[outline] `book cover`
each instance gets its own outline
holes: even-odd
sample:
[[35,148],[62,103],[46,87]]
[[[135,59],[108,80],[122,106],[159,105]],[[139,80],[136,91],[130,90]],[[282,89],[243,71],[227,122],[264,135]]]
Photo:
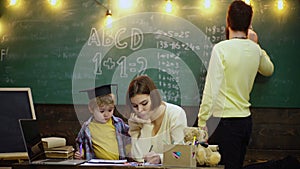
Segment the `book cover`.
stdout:
[[47,138],[42,138],[43,146],[45,149],[50,148],[57,147],[66,146],[66,140],[65,138],[57,137],[45,137]]
[[49,158],[63,158],[68,159],[73,157],[74,153],[75,152],[45,152],[46,157]]
[[73,146],[58,146],[60,147],[45,148],[45,151],[48,152],[73,152],[74,150]]
[[45,149],[45,153],[47,158],[69,158],[73,157],[74,153],[74,148],[71,146],[60,146],[62,147],[57,147],[49,148]]

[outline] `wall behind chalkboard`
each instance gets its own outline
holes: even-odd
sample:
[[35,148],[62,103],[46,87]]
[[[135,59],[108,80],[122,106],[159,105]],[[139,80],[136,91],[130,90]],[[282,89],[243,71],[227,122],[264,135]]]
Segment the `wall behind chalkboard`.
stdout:
[[[35,103],[56,104],[80,104],[88,102],[84,93],[79,93],[79,90],[107,83],[118,83],[118,104],[124,104],[126,89],[131,79],[138,74],[147,74],[152,77],[166,100],[180,105],[191,106],[198,106],[201,98],[206,72],[211,50],[214,44],[225,39],[225,16],[230,0],[214,1],[209,12],[203,6],[202,1],[190,1],[178,0],[174,1],[176,13],[170,15],[163,12],[163,5],[166,1],[156,0],[151,1],[145,0],[136,1],[131,10],[120,9],[117,1],[97,1],[112,10],[114,21],[109,29],[101,25],[104,20],[106,9],[94,0],[64,0],[59,8],[51,8],[46,1],[26,0],[18,8],[7,7],[0,20],[1,28],[1,40],[0,47],[1,51],[0,64],[0,86],[11,87],[31,87]],[[253,26],[259,36],[259,44],[267,50],[275,65],[275,74],[269,78],[258,76],[253,90],[251,103],[256,107],[300,107],[299,73],[300,69],[296,67],[300,61],[298,48],[300,36],[297,32],[300,27],[300,1],[286,1],[285,9],[279,13],[273,0],[253,0],[254,16]]]

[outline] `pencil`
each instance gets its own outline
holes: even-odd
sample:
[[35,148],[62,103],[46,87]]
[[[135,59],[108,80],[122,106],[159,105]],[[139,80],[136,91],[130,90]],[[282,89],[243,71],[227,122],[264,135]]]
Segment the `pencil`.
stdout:
[[196,142],[196,136],[194,136],[193,143],[194,146]]
[[81,142],[79,149],[80,155],[82,155],[82,144]]

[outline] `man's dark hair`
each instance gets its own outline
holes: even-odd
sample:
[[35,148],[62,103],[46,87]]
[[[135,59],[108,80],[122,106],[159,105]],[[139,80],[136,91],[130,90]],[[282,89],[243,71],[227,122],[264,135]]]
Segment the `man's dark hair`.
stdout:
[[242,31],[246,33],[246,36],[251,23],[251,22],[253,14],[253,11],[251,6],[240,0],[237,0],[232,2],[228,9],[227,16],[227,27],[229,27],[234,31]]

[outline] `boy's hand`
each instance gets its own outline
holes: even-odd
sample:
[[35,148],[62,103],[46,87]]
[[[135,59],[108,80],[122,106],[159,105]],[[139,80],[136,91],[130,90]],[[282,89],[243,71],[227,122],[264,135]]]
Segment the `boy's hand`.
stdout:
[[83,155],[78,151],[76,151],[74,155],[74,158],[77,159],[83,159]]

